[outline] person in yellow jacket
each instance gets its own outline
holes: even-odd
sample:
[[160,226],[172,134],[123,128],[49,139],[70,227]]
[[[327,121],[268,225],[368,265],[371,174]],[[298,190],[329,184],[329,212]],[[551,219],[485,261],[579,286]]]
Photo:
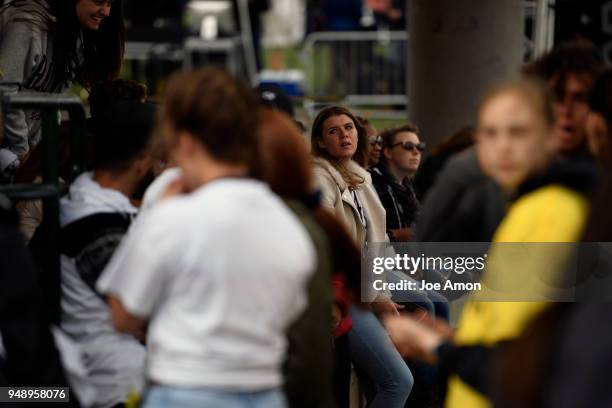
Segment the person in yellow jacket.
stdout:
[[[479,109],[476,150],[480,165],[485,173],[500,185],[509,196],[523,194],[514,202],[494,235],[493,241],[497,243],[514,242],[570,242],[579,240],[588,214],[588,204],[584,195],[560,183],[564,180],[547,180],[546,172],[554,158],[555,147],[551,136],[554,126],[554,112],[545,88],[527,80],[521,80],[517,82],[503,84],[489,92],[482,101]],[[548,305],[543,302],[470,302],[463,311],[455,339],[456,344],[482,344],[489,345],[517,337],[530,319]],[[524,275],[511,278],[516,271],[525,270],[522,266],[525,261],[519,257],[510,257],[513,250],[503,246],[492,247],[489,264],[494,266],[485,272],[484,281],[489,287],[506,278],[500,285],[505,287],[517,284],[528,286]],[[449,379],[446,407],[489,407],[485,397],[466,384],[455,375]],[[539,274],[559,272],[564,259],[562,254],[550,254],[543,251],[539,255],[541,264],[548,262],[548,271],[539,271]],[[526,193],[520,190],[528,180],[541,179],[539,186]],[[489,294],[482,292],[474,298],[485,297]],[[526,297],[534,294],[523,292]]]
[[[524,79],[498,85],[486,95],[478,109],[478,126],[476,134],[476,149],[479,163],[484,172],[502,187],[508,196],[512,198],[507,214],[495,233],[483,279],[484,290],[474,294],[463,311],[453,343],[458,347],[471,345],[492,346],[519,336],[529,320],[550,304],[532,299],[547,299],[554,295],[554,284],[569,253],[565,248],[534,244],[527,246],[509,245],[504,243],[531,243],[574,242],[579,240],[588,214],[588,202],[579,188],[581,176],[590,174],[588,169],[566,163],[553,163],[555,155],[552,134],[555,119],[550,98],[544,85]],[[415,356],[430,362],[442,361],[444,353],[439,349],[442,339],[403,319],[396,319],[385,322],[391,337],[402,354]],[[453,408],[483,408],[491,405],[483,393],[486,367],[478,367],[480,386],[455,374],[450,376],[445,406]],[[530,300],[526,301],[478,301],[483,299]]]

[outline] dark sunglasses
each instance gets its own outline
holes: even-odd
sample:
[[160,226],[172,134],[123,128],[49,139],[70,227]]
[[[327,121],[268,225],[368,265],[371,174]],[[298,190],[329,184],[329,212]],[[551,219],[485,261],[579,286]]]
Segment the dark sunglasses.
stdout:
[[422,143],[414,144],[416,143],[405,141],[407,142],[399,142],[394,144],[390,146],[392,148],[398,146],[402,146],[403,149],[408,150],[412,150],[416,149],[418,151],[422,153],[425,149],[426,147],[425,143],[420,142]]
[[382,146],[383,143],[382,138],[381,136],[376,136],[369,139],[370,145],[377,145]]

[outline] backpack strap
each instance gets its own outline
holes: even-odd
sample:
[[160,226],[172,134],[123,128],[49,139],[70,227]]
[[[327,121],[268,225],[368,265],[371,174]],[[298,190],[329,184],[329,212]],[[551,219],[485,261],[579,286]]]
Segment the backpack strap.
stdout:
[[75,221],[62,228],[61,233],[61,253],[75,260],[77,270],[82,280],[95,292],[95,284],[99,276],[117,248],[131,223],[131,215],[126,213],[97,213]]

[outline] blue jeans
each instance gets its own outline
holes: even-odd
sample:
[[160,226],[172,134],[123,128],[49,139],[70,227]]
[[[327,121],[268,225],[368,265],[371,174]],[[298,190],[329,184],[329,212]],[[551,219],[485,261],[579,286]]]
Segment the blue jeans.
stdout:
[[[448,321],[450,312],[449,309],[449,302],[444,296],[434,291],[426,290],[427,291],[413,290],[407,290],[403,291],[392,291],[392,300],[399,303],[410,302],[425,310],[429,314],[434,317]],[[387,283],[399,283],[402,279],[406,279],[418,282],[405,274],[401,274],[398,272],[390,272],[386,274]]]
[[253,392],[234,392],[203,388],[186,388],[163,386],[154,386],[147,391],[141,408],[205,408],[209,407],[214,408],[286,408],[287,406],[285,398],[281,390],[277,389]]
[[351,306],[349,312],[354,325],[348,334],[349,347],[351,359],[359,372],[365,374],[366,378],[361,378],[368,401],[368,408],[403,408],[412,388],[414,381],[413,377],[408,367],[392,343],[386,331],[374,314],[370,311]]

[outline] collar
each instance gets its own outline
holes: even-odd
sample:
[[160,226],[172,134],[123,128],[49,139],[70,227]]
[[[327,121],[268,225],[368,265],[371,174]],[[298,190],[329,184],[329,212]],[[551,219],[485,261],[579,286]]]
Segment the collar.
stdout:
[[599,173],[596,163],[593,161],[561,158],[555,161],[542,173],[531,178],[521,185],[513,198],[514,200],[535,190],[546,185],[557,184],[571,189],[579,193],[589,195],[593,190],[597,181]]
[[[313,157],[313,164],[323,169],[330,175],[341,191],[347,190],[348,185],[338,170],[331,164],[329,160],[321,157]],[[364,179],[366,183],[371,183],[371,176],[369,172],[360,166],[352,160],[347,163],[346,167],[349,171]]]
[[116,212],[136,215],[138,209],[132,205],[128,197],[116,190],[102,187],[94,180],[92,171],[80,175],[70,186],[68,194],[61,199],[60,212],[60,224],[64,226],[76,220],[92,214],[104,212]]
[[398,182],[385,165],[381,162],[375,166],[370,169],[371,172],[379,176],[384,178],[387,183],[401,187],[405,188],[409,188],[412,184],[409,177],[405,177],[401,183]]

